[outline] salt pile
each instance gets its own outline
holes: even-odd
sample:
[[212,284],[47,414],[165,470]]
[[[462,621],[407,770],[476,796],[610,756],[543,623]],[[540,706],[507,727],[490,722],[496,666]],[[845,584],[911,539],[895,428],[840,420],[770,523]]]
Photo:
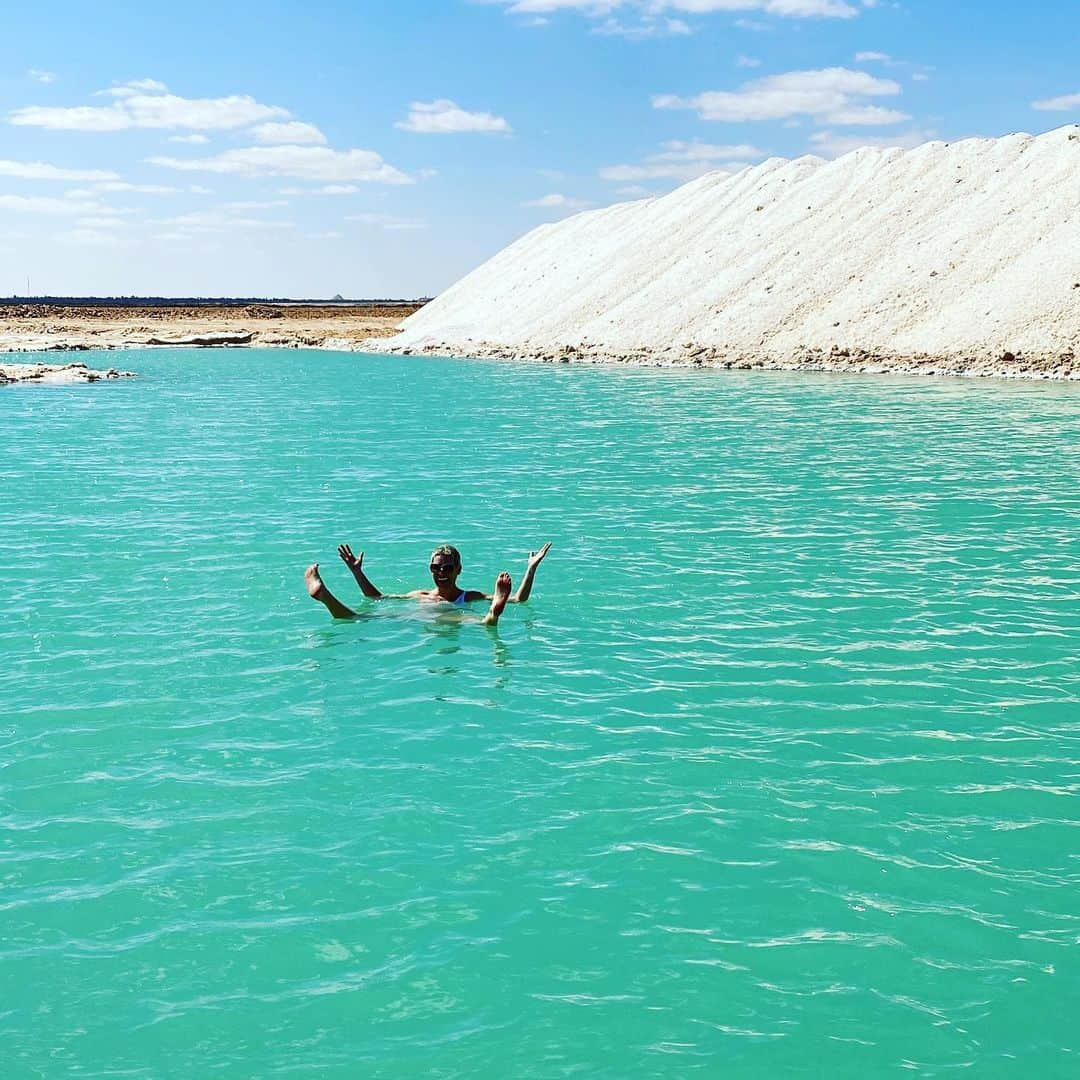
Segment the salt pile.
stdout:
[[391,351],[542,357],[548,359],[630,359],[746,366],[887,369],[1080,377],[1080,125],[1071,125],[1045,134],[927,144],[913,150],[863,148],[830,163],[815,157],[772,159],[733,175],[709,174],[665,196],[586,212],[529,232],[405,321],[401,334],[380,344]]

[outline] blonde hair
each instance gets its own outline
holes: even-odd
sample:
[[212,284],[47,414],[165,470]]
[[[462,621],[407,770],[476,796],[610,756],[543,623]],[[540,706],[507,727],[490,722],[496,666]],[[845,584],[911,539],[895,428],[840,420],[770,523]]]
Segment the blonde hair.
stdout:
[[431,558],[432,559],[439,555],[448,556],[452,558],[456,567],[460,569],[462,565],[461,557],[457,548],[448,544],[438,546],[432,553]]

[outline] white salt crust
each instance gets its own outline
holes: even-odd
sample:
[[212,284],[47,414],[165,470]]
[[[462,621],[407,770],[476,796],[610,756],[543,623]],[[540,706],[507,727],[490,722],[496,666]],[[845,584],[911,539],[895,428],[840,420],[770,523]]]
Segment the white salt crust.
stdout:
[[611,206],[537,228],[513,243],[405,321],[398,336],[370,344],[381,351],[704,364],[738,367],[782,367],[1078,377],[1080,344],[1080,125],[1070,125],[1036,137],[1025,134],[952,143],[932,142],[913,150],[864,148],[831,162],[814,157],[773,159],[731,175],[709,174],[662,197]]

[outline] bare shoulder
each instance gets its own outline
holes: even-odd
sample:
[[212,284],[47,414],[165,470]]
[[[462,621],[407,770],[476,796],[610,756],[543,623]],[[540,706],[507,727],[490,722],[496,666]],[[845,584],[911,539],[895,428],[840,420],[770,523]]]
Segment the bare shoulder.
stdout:
[[491,599],[491,596],[480,591],[472,590],[468,590],[465,594],[465,598],[466,602],[485,601]]

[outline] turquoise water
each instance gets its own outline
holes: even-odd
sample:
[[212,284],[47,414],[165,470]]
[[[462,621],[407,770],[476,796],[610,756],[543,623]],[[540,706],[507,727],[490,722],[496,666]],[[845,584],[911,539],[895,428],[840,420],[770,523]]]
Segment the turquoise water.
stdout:
[[[0,399],[0,1052],[4,1076],[632,1077],[939,1074],[971,1066],[977,1075],[1067,1075],[1078,1070],[1080,791],[1080,386],[1025,383],[593,369],[306,352],[178,351],[124,356],[140,380],[72,387],[8,387]],[[519,577],[530,548],[553,541],[529,605],[509,608],[496,632],[445,608],[363,603],[334,547],[350,541],[384,592],[426,585],[430,547],[447,539],[463,549],[466,586],[488,589],[501,568]],[[304,593],[302,569],[318,558],[330,587],[367,617],[336,623]]]

